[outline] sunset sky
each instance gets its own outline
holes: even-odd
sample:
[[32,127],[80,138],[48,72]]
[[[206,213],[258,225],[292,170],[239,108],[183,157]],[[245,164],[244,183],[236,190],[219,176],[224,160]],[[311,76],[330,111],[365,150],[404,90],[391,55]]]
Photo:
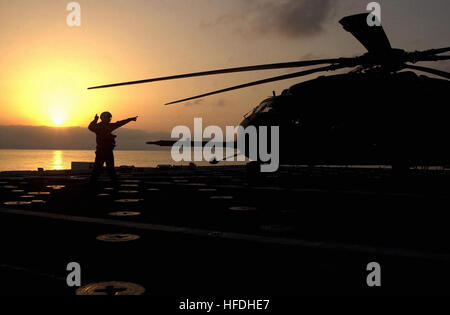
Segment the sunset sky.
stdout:
[[[243,116],[274,90],[278,93],[293,84],[312,77],[284,81],[213,96],[197,102],[164,106],[167,102],[213,90],[285,73],[287,70],[232,74],[88,91],[88,86],[228,67],[330,57],[353,56],[364,53],[363,47],[337,23],[344,16],[365,11],[368,1],[352,0],[284,0],[80,0],[82,27],[69,27],[66,23],[68,0],[0,0],[0,125],[86,126],[96,114],[109,109],[113,114],[113,120],[139,115],[141,119],[131,127],[151,132],[169,132],[176,125],[192,125],[193,117],[203,117],[204,124],[221,126],[238,124]],[[393,46],[409,50],[435,48],[450,46],[450,0],[404,0],[380,1],[382,8],[382,22]],[[442,62],[431,66],[449,71],[449,62]]]

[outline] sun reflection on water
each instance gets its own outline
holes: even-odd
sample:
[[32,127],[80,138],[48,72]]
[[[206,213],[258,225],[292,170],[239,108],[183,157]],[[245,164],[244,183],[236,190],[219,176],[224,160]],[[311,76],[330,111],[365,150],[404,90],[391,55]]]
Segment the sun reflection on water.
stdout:
[[55,150],[57,151],[53,151],[53,157],[51,163],[51,169],[54,170],[60,170],[64,169],[63,160],[63,152],[59,150]]

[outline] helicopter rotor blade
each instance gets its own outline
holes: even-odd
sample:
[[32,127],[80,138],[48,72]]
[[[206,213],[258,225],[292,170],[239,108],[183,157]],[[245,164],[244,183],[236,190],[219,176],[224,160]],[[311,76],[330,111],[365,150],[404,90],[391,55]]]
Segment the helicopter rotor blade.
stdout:
[[434,49],[424,50],[426,51],[416,52],[419,54],[424,56],[440,54],[443,53],[448,52],[450,51],[450,47],[443,47],[445,48]]
[[358,57],[354,58],[341,58],[325,59],[301,61],[288,62],[249,66],[222,69],[177,75],[155,78],[125,82],[89,87],[88,90],[114,87],[147,83],[161,81],[195,77],[230,73],[265,70],[272,70],[289,68],[304,67],[324,64],[349,63],[358,63]]
[[430,55],[432,56],[428,56],[420,58],[421,59],[416,61],[416,62],[429,61],[437,61],[446,60],[450,60],[450,56],[438,56]]
[[265,79],[243,84],[211,92],[191,97],[175,101],[166,104],[164,105],[169,105],[183,102],[204,97],[222,93],[235,90],[249,87],[263,84],[278,81],[305,76],[311,74],[317,73],[318,72],[331,71],[344,68],[350,67],[354,67],[354,65],[344,64],[338,64],[319,68],[317,68],[303,71]]
[[444,47],[446,48],[432,49],[421,51],[409,52],[405,54],[405,61],[415,63],[421,61],[433,61],[444,60],[448,60],[448,56],[443,56],[438,54],[440,54],[445,53],[450,51],[450,47]]
[[450,79],[450,73],[448,72],[443,71],[431,68],[419,66],[409,65],[405,65],[404,68],[409,69],[420,71],[432,74],[443,77],[447,79]]
[[382,26],[368,26],[367,20],[369,13],[364,13],[345,17],[338,22],[343,26],[345,30],[349,32],[371,53],[378,54],[391,50],[392,48],[388,38]]

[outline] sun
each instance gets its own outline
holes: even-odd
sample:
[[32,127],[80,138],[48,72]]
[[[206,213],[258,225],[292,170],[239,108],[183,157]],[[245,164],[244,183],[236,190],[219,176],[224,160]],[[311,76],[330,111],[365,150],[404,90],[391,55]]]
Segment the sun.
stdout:
[[62,125],[64,121],[64,117],[60,114],[56,114],[52,117],[52,121],[55,126],[60,126]]
[[69,95],[63,91],[58,91],[52,93],[46,97],[46,100],[48,115],[54,126],[63,126],[66,122],[67,115],[68,113]]
[[60,107],[52,107],[54,108],[50,110],[50,118],[54,126],[63,126],[66,121],[66,112],[64,108]]

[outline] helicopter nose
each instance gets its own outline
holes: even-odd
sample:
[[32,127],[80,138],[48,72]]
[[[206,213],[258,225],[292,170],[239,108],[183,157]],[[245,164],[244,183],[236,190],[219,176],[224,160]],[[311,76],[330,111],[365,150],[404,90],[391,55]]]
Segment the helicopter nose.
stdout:
[[250,124],[251,120],[251,116],[247,116],[249,117],[244,118],[244,120],[242,120],[242,121],[239,125],[243,127],[244,129],[248,127],[251,123]]

